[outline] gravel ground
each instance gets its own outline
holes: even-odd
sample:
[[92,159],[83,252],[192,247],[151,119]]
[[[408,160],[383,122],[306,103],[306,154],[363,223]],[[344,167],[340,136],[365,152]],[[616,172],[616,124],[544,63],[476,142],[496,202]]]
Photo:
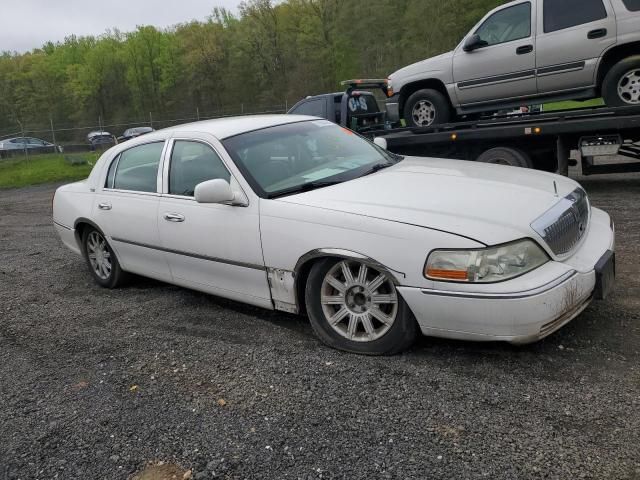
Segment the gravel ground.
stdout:
[[62,247],[49,221],[52,186],[0,191],[0,479],[99,479],[240,478],[559,479],[640,479],[640,226],[638,219],[640,176],[627,175],[584,180],[594,204],[609,211],[617,222],[619,275],[617,293],[608,301],[595,303],[570,325],[541,343],[525,347],[421,339],[411,352],[392,358],[368,358],[334,352],[317,342],[306,319],[265,311],[140,278],[121,291],[105,291],[94,285],[82,260]]

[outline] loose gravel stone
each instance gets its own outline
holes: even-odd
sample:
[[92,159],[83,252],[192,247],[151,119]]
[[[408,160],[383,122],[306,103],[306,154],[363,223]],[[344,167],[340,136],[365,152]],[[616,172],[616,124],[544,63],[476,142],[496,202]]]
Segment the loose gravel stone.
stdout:
[[545,341],[526,347],[421,339],[410,352],[391,358],[370,358],[345,354],[325,348],[315,338],[306,319],[263,310],[141,278],[114,292],[101,289],[93,283],[82,260],[61,246],[50,222],[52,186],[0,191],[0,479],[129,479],[147,473],[148,465],[171,464],[180,475],[191,469],[193,479],[316,479],[320,478],[467,479],[638,479],[640,469],[640,237],[639,210],[640,176],[628,175],[583,180],[594,205],[608,209],[617,223],[619,279],[615,295],[605,302],[596,302],[575,321]]

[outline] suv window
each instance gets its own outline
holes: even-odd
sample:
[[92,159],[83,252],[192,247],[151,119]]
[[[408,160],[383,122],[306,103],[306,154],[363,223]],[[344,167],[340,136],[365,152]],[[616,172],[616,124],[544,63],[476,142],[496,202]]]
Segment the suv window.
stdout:
[[107,176],[107,188],[112,188],[122,190],[157,193],[157,179],[158,169],[164,144],[164,142],[156,142],[135,147],[121,153],[119,157],[112,163]]
[[194,196],[195,187],[199,184],[208,180],[221,179],[230,182],[231,175],[220,158],[212,148],[200,142],[179,140],[174,143],[171,159],[169,177],[169,193],[173,195]]
[[640,11],[640,0],[623,0],[623,2],[626,8],[630,11]]
[[323,118],[327,117],[326,116],[326,102],[324,98],[320,98],[322,99],[312,100],[304,103],[291,112],[292,114],[303,115],[315,116]]
[[544,32],[548,33],[600,20],[607,18],[607,13],[602,0],[544,0]]
[[481,39],[486,42],[488,46],[509,42],[521,39],[528,38],[531,34],[531,2],[526,2],[510,7],[506,8],[495,13],[491,16],[479,27],[475,33],[479,35]]

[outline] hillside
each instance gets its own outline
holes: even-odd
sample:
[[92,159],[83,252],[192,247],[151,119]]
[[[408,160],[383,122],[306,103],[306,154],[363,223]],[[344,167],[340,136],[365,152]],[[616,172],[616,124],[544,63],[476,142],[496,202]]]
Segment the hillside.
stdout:
[[5,53],[0,56],[0,134],[16,131],[19,122],[31,129],[48,126],[51,118],[58,125],[94,125],[99,115],[105,123],[129,122],[142,118],[177,118],[198,110],[210,115],[226,107],[242,105],[248,112],[255,106],[290,104],[303,96],[336,89],[340,80],[359,76],[384,77],[399,67],[450,49],[486,11],[503,2],[499,0],[289,0],[278,2],[267,0],[252,0],[243,3],[237,16],[215,8],[210,18],[161,30],[148,25],[131,32],[109,32],[97,37],[70,37],[61,43],[51,43],[26,54]]

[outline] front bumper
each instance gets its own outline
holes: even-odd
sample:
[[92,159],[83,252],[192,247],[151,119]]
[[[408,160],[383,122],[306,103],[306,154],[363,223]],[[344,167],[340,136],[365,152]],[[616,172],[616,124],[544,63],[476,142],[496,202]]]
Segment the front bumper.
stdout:
[[504,341],[515,344],[533,343],[557,331],[584,311],[594,298],[605,296],[611,290],[615,268],[613,251],[615,246],[613,225],[605,213],[594,209],[593,221],[583,243],[569,260],[562,262],[552,262],[520,278],[498,284],[488,285],[464,285],[465,291],[450,283],[448,290],[442,283],[433,289],[402,287],[398,290],[416,317],[423,333],[428,336],[477,341]]

